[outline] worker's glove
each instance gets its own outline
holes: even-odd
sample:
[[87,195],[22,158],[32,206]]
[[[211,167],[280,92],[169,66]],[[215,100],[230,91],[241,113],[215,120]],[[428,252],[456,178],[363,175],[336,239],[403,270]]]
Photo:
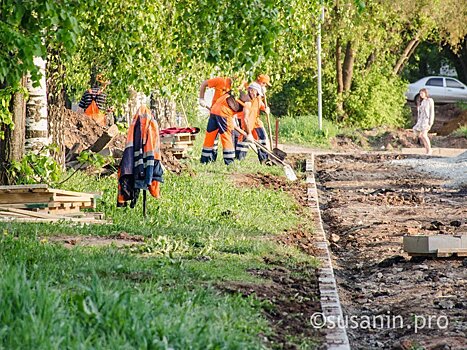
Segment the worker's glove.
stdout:
[[254,143],[254,138],[252,134],[251,133],[246,136],[246,141],[252,143]]
[[270,114],[270,110],[269,106],[265,108],[265,113],[269,115]]
[[203,99],[205,98],[199,98],[198,101],[199,105],[204,108],[208,108],[208,107],[205,100]]

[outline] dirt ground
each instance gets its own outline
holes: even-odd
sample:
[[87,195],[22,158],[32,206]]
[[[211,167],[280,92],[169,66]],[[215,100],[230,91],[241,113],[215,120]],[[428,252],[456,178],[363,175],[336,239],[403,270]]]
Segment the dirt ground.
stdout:
[[[263,341],[276,349],[293,350],[298,349],[297,339],[313,339],[317,345],[321,336],[317,330],[308,326],[309,317],[316,312],[320,312],[320,304],[318,299],[317,280],[315,269],[308,267],[300,267],[288,268],[281,265],[264,270],[256,270],[248,271],[253,275],[269,280],[268,284],[238,283],[225,283],[217,286],[220,290],[231,293],[239,293],[244,296],[255,295],[263,304],[263,310],[274,331],[274,335],[269,339],[264,336]],[[265,261],[269,264],[280,265],[285,263],[274,261]]]
[[[380,127],[370,130],[355,131],[352,135],[338,135],[330,142],[334,151],[344,151],[368,149],[379,151],[390,151],[402,148],[421,148],[423,147],[410,128],[406,129],[402,128],[391,128]],[[467,125],[467,110],[463,110],[454,104],[445,104],[443,105],[435,105],[435,121],[430,133],[430,138],[433,147],[454,148],[467,148],[467,137],[457,136],[451,134],[461,126]],[[412,110],[412,125],[416,124],[417,115],[416,108],[413,103],[408,103]]]
[[[264,285],[237,283],[218,285],[219,289],[230,292],[237,292],[247,296],[254,293],[262,301],[271,305],[263,309],[275,333],[272,339],[264,340],[275,349],[301,349],[297,344],[297,339],[312,339],[318,341],[322,338],[322,333],[310,326],[309,319],[314,312],[320,312],[320,308],[316,270],[309,266],[287,266],[286,262],[273,260],[265,258],[266,263],[276,266],[266,270],[258,270],[250,271],[253,275],[271,280],[268,284]],[[289,182],[285,178],[263,173],[251,174],[242,174],[238,173],[230,175],[230,180],[238,187],[254,188],[263,187],[286,192],[294,197],[300,205],[299,214],[303,216],[309,215],[307,204],[307,185],[303,182]],[[277,243],[298,248],[309,255],[315,255],[313,244],[313,234],[311,228],[300,225],[293,229],[273,238]],[[304,163],[304,158],[300,156],[291,157],[291,163],[299,170]]]
[[72,248],[76,246],[95,247],[114,246],[119,247],[132,246],[144,243],[145,239],[143,236],[135,235],[130,235],[124,232],[122,232],[113,236],[105,236],[101,237],[97,236],[86,236],[78,235],[74,236],[68,235],[50,236],[41,238],[38,240],[47,240],[45,241],[61,244],[66,248]]
[[[383,155],[327,155],[317,157],[316,168],[320,202],[325,229],[329,237],[344,315],[357,318],[379,316],[403,317],[403,328],[399,322],[389,326],[354,329],[347,328],[352,349],[467,349],[467,258],[426,259],[422,258],[410,258],[402,249],[402,239],[404,235],[467,234],[467,198],[465,190],[443,187],[445,181],[423,173],[418,173],[408,167],[392,164],[390,160],[403,158],[407,156]],[[415,331],[414,323],[417,317],[421,329],[422,321],[426,321],[425,328]],[[431,316],[432,324],[427,325]]]

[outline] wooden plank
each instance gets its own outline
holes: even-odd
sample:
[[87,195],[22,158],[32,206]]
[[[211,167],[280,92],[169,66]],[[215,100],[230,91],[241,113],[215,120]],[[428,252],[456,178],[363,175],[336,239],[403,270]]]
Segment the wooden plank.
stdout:
[[49,223],[61,221],[64,221],[72,223],[95,224],[110,224],[111,222],[104,220],[99,220],[84,218],[64,218],[64,217],[57,219],[34,218],[30,217],[28,218],[24,218],[0,217],[0,221],[5,221],[12,222],[10,221],[21,223]]
[[49,191],[50,192],[54,194],[56,194],[64,196],[75,196],[79,197],[83,196],[90,197],[99,197],[103,194],[99,193],[94,193],[80,192],[57,189],[54,189],[50,188]]
[[3,206],[15,208],[25,209],[36,210],[47,210],[48,208],[48,202],[43,202],[41,203],[15,203],[17,204],[11,203],[7,203],[3,204]]
[[77,151],[81,145],[80,143],[74,143],[70,150],[66,153],[65,159],[65,163],[72,161],[72,160],[76,159],[77,155]]
[[0,192],[2,191],[21,190],[41,189],[47,189],[48,187],[48,185],[44,184],[31,184],[29,185],[4,185],[0,186]]
[[28,216],[23,215],[25,214],[13,213],[15,212],[0,211],[0,216],[7,217],[30,217]]
[[467,256],[467,248],[444,248],[442,249],[438,249],[436,254],[438,258],[439,257],[449,257],[453,255],[453,254],[457,254],[457,256],[462,257]]
[[194,145],[193,141],[178,141],[174,143],[174,146],[183,145],[188,145],[192,146]]
[[0,193],[0,204],[5,204],[9,203],[13,204],[20,203],[43,203],[48,202],[52,200],[52,195],[46,192],[40,193],[33,193],[30,192],[26,193]]
[[52,215],[46,213],[42,213],[30,211],[29,210],[19,209],[4,207],[0,207],[0,210],[13,213],[21,214],[27,217],[27,216],[35,218],[48,219],[59,219],[60,217]]
[[90,196],[84,196],[86,195],[80,196],[73,196],[58,194],[60,195],[54,194],[53,193],[52,200],[55,202],[88,202],[92,203],[94,201],[94,197]]
[[119,131],[117,125],[113,124],[115,125],[110,126],[98,139],[89,149],[92,152],[97,153],[101,151],[112,141],[114,137],[118,135]]

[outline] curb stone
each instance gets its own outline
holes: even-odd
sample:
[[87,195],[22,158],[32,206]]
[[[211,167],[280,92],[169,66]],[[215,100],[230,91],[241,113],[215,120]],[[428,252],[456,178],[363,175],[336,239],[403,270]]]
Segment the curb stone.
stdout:
[[[320,301],[322,313],[326,318],[333,318],[339,320],[344,320],[338,293],[337,286],[332,266],[331,258],[320,212],[318,196],[314,172],[314,154],[312,154],[306,161],[306,181],[308,186],[307,193],[308,204],[312,214],[315,219],[315,248],[319,249],[322,253],[315,257],[320,261],[320,266],[317,270],[318,276],[318,284],[320,296]],[[329,350],[350,350],[350,346],[349,341],[345,327],[331,327],[324,325],[323,330],[325,333],[325,348]]]

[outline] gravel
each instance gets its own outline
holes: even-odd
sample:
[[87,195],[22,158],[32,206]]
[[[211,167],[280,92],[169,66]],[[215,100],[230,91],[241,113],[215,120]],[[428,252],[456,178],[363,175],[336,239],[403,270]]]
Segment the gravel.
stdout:
[[447,186],[451,187],[462,188],[467,187],[467,151],[456,157],[444,158],[438,158],[412,159],[411,158],[398,160],[393,160],[392,163],[411,167],[415,170],[421,172],[425,172],[438,177],[448,180]]

